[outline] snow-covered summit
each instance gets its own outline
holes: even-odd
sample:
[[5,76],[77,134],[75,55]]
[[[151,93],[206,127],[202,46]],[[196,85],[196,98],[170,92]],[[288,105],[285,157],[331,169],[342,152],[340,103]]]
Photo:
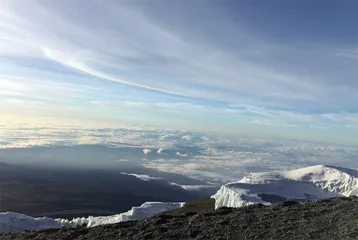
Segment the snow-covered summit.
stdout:
[[356,170],[324,165],[317,165],[290,171],[273,172],[252,173],[237,182],[229,183],[222,186],[216,194],[212,196],[216,201],[215,206],[217,208],[224,206],[231,207],[242,207],[247,205],[259,203],[268,205],[272,203],[289,199],[321,199],[345,196],[358,195],[358,171]]
[[285,176],[291,179],[304,182],[312,183],[316,186],[328,191],[337,193],[345,196],[358,195],[358,171],[354,169],[350,169],[325,165],[318,165],[290,171],[287,171]]

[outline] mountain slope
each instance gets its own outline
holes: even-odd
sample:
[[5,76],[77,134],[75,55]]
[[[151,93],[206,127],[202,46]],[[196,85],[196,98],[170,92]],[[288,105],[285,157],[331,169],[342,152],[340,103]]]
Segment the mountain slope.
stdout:
[[358,194],[358,171],[355,170],[323,165],[318,165],[290,171],[258,173],[253,173],[237,182],[229,183],[222,186],[216,194],[211,197],[215,199],[215,207],[219,208],[224,206],[229,207],[241,207],[252,204],[263,204],[268,205],[272,203],[293,199],[309,200],[316,199],[323,199],[335,197],[349,196]]
[[358,197],[336,198],[319,201],[287,202],[271,206],[253,205],[241,208],[222,208],[210,213],[190,214],[175,216],[161,215],[147,220],[122,222],[117,224],[107,225],[91,228],[69,229],[50,229],[38,232],[28,232],[0,235],[0,240],[6,240],[15,239],[20,240],[35,239],[50,240],[88,239],[86,240],[99,239],[113,240],[140,239],[227,239],[300,240],[304,239],[309,240],[342,240],[357,239],[358,233]]
[[[161,224],[169,219],[175,219],[183,224],[180,219],[185,218],[189,221],[189,225],[198,218],[202,218],[202,216],[209,216],[209,218],[202,219],[203,226],[212,224],[204,222],[207,220],[211,221],[210,216],[215,216],[226,211],[232,212],[235,210],[222,209],[216,213],[211,212],[214,208],[214,199],[216,209],[223,207],[244,207],[249,205],[260,204],[243,209],[262,209],[264,205],[269,205],[280,202],[284,202],[283,207],[290,205],[295,205],[310,206],[311,203],[305,202],[301,204],[286,200],[312,200],[332,198],[337,198],[338,200],[333,199],[320,202],[320,207],[326,203],[336,203],[343,206],[345,201],[351,202],[348,208],[358,205],[358,201],[356,197],[348,198],[340,198],[340,197],[357,195],[358,189],[358,171],[351,169],[322,165],[318,165],[290,171],[255,173],[251,174],[237,182],[230,183],[223,185],[215,195],[211,199],[204,199],[200,201],[185,204],[183,208],[177,209],[183,206],[183,203],[162,203],[156,202],[143,204],[142,206],[133,208],[128,212],[111,216],[100,217],[78,218],[71,221],[65,220],[59,220],[63,226],[73,227],[82,226],[91,227],[116,223],[122,221],[139,220],[147,218],[164,211],[170,211],[143,222],[138,222],[140,229],[145,225],[150,224],[152,229],[157,229],[156,224]],[[330,217],[337,215],[344,215],[345,214],[334,205],[332,209],[327,208],[322,212],[329,211],[334,211],[325,217],[330,220],[329,224],[333,221],[341,221]],[[304,212],[301,220],[305,223],[310,221],[309,216],[314,218],[315,222],[317,217],[314,213],[306,215]],[[194,237],[203,233],[208,232],[208,229],[200,228],[188,237]],[[84,235],[93,231],[82,230],[80,231],[69,231],[77,235],[81,231]],[[316,205],[312,205],[313,209],[301,208],[302,211],[315,212]],[[127,229],[129,235],[141,238],[146,236],[137,235]],[[136,223],[128,222],[120,227],[130,225],[136,227]],[[293,216],[285,216],[283,213],[282,217],[286,217],[288,223]],[[272,220],[280,222],[282,219],[274,219],[278,216],[271,216]],[[276,214],[275,210],[278,206],[270,207],[263,209],[274,209],[273,213]],[[169,230],[174,232],[179,229],[166,229],[165,231]],[[222,220],[219,216],[214,218],[221,222]],[[357,210],[352,208],[353,213],[357,213]],[[194,215],[197,216],[194,220],[190,217]],[[358,223],[353,216],[354,224]],[[247,219],[251,219],[251,215],[247,215]],[[228,222],[225,219],[225,228]],[[353,229],[358,234],[358,229]],[[163,235],[158,234],[156,238]],[[261,216],[262,219],[268,216]],[[294,213],[299,215],[303,213]],[[247,228],[251,228],[250,224]],[[56,230],[52,230],[57,234]],[[57,237],[61,237],[60,233]]]

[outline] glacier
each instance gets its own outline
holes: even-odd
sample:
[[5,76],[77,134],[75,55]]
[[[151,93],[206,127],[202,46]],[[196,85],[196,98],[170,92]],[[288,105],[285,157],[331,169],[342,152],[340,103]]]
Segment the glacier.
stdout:
[[323,199],[335,197],[340,197],[358,195],[358,172],[357,170],[324,165],[317,165],[289,171],[252,173],[238,181],[226,184],[221,187],[216,194],[211,197],[215,199],[215,208],[226,207],[242,207],[253,204],[260,204],[269,205],[273,203],[288,200],[304,200]]
[[71,220],[63,219],[56,219],[62,227],[67,227],[71,228],[83,226],[90,227],[94,227],[107,224],[111,224],[120,222],[124,221],[137,220],[141,220],[149,218],[157,214],[164,212],[173,210],[181,207],[186,203],[182,202],[146,202],[138,207],[134,207],[130,210],[126,212],[114,215],[93,217],[93,216],[79,218],[75,218]]
[[163,212],[170,211],[181,207],[186,203],[182,202],[147,202],[137,207],[132,207],[132,209],[126,212],[114,215],[108,216],[89,217],[75,218],[71,220],[65,219],[54,219],[46,217],[38,218],[31,217],[23,214],[11,212],[0,213],[0,233],[13,232],[20,232],[26,230],[33,230],[35,231],[52,228],[60,228],[65,227],[69,228],[82,227],[93,227],[108,224],[118,223],[119,222],[133,220],[142,220]]
[[20,232],[26,230],[36,230],[36,231],[45,229],[54,228],[60,228],[61,226],[59,222],[51,218],[44,217],[40,218],[36,218],[28,216],[23,214],[11,212],[2,212],[4,213],[0,213],[0,233],[15,232]]

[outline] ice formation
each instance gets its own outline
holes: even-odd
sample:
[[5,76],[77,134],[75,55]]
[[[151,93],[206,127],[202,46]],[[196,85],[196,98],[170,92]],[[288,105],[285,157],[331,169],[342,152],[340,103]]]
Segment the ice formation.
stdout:
[[131,220],[142,220],[153,216],[160,213],[176,209],[182,207],[185,203],[177,202],[147,202],[138,207],[134,207],[130,210],[124,213],[109,216],[89,217],[75,218],[71,220],[63,219],[55,219],[64,227],[76,227],[80,226],[93,227],[101,225],[110,224]]
[[219,208],[224,206],[229,207],[242,207],[247,205],[260,203],[267,205],[279,201],[297,199],[321,199],[354,195],[358,195],[358,171],[356,170],[323,165],[318,165],[290,171],[258,173],[253,173],[237,182],[229,183],[222,186],[215,195],[211,197],[215,199],[215,207]]
[[2,212],[4,213],[0,213],[0,233],[13,232],[20,232],[26,230],[39,230],[51,228],[59,228],[61,227],[60,223],[53,219],[45,217],[41,218],[34,218],[23,214],[11,212]]

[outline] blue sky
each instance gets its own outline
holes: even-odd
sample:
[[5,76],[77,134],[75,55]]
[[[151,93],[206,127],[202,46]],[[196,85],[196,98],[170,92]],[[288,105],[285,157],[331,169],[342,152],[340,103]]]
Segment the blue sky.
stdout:
[[357,144],[358,124],[358,0],[306,0],[298,1],[276,0],[174,1],[157,0],[145,1],[103,1],[89,0],[39,1],[3,0],[0,4],[0,116],[3,123],[55,121],[59,124],[75,121],[81,124],[118,125],[144,125],[204,131],[216,131],[248,136],[279,137]]

